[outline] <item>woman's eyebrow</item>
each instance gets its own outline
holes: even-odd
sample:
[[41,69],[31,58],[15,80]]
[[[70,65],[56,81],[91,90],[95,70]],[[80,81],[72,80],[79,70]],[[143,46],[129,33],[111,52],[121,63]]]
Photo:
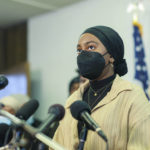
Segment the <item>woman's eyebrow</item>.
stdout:
[[95,43],[97,46],[98,44],[98,43],[94,41],[90,41],[86,42],[86,44]]
[[[94,41],[89,41],[85,43],[87,45],[91,43],[96,43],[94,44],[98,45],[98,43]],[[77,44],[77,48],[80,47],[80,44]]]

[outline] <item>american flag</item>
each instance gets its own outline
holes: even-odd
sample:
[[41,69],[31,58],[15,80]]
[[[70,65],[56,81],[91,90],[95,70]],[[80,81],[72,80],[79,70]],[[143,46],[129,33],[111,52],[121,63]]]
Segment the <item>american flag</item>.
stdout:
[[146,95],[148,98],[150,100],[147,94],[147,92],[149,84],[148,72],[147,67],[145,60],[145,56],[144,47],[142,39],[142,35],[141,30],[142,26],[138,23],[137,22],[133,24],[134,30],[133,36],[134,38],[134,44],[135,60],[135,79],[139,80],[142,84],[144,90],[146,94]]

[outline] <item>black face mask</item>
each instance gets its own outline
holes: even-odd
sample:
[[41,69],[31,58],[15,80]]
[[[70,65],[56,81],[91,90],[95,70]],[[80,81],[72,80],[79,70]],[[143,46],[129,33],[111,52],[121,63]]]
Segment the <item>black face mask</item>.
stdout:
[[82,76],[91,80],[93,80],[99,77],[101,74],[105,66],[105,59],[103,57],[107,52],[103,55],[99,54],[101,53],[95,52],[91,52],[83,50],[82,50],[80,54],[77,57],[77,63],[79,70],[79,71]]

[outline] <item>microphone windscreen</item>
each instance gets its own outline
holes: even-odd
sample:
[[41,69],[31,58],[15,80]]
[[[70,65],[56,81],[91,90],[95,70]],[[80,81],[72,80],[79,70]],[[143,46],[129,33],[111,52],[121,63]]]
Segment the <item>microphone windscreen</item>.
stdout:
[[[4,144],[8,144],[12,138],[13,136],[13,132],[12,128],[8,125],[4,123],[1,123],[0,126],[0,147],[6,145]],[[8,138],[6,139],[7,141],[8,142],[4,143],[5,142],[5,138]],[[8,132],[10,133],[7,133]]]
[[0,109],[1,109],[6,106],[4,104],[0,103]]
[[22,106],[16,113],[16,117],[21,118],[19,119],[27,120],[33,113],[34,115],[34,113],[37,109],[39,105],[38,101],[36,100],[30,100]]
[[91,110],[89,106],[86,102],[79,100],[77,101],[76,101],[73,103],[72,104],[70,107],[70,110],[73,117],[78,120],[81,120],[80,116],[83,111],[85,111],[89,113],[90,114],[91,114]]
[[51,106],[50,106],[48,110],[48,113],[51,114],[51,113],[56,115],[56,120],[58,121],[62,119],[63,118],[65,114],[65,110],[63,106],[59,104],[55,104]]
[[1,75],[0,76],[0,89],[1,89],[5,88],[8,84],[8,80],[5,76]]

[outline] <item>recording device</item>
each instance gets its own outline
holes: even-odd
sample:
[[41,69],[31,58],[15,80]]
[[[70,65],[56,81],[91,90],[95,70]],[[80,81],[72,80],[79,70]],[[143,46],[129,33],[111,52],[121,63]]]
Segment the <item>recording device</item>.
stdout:
[[59,120],[63,119],[63,118],[65,114],[65,110],[63,106],[59,104],[54,104],[56,105],[52,105],[49,109],[48,111],[49,115],[41,125],[38,129],[39,132],[45,132],[48,127],[54,122],[57,121],[61,121]]
[[5,88],[8,84],[8,80],[5,76],[1,75],[0,76],[0,90]]
[[89,106],[86,102],[80,100],[75,102],[71,105],[71,107],[70,108],[72,116],[76,119],[81,121],[85,121],[84,122],[87,126],[87,128],[97,132],[98,135],[106,142],[107,142],[107,138],[106,136],[100,127],[90,115],[91,114],[91,110]]
[[20,119],[27,120],[31,115],[35,113],[35,112],[39,106],[39,102],[36,100],[30,100],[24,104],[16,113],[16,117],[18,117]]

